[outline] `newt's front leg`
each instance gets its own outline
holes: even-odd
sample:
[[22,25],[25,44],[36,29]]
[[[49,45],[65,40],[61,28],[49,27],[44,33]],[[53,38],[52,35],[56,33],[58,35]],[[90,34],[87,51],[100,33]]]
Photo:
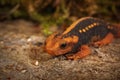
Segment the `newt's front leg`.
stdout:
[[80,51],[75,54],[71,56],[69,56],[66,58],[75,60],[85,57],[91,53],[91,51],[89,47],[87,46],[89,45],[82,45],[80,49]]

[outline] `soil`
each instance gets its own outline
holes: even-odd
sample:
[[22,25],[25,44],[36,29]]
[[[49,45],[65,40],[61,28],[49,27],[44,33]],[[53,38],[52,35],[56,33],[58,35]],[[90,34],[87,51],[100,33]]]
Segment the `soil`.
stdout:
[[35,25],[31,22],[30,22],[23,20],[15,20],[17,21],[12,21],[0,22],[0,80],[120,80],[120,39],[116,39],[111,43],[110,44],[100,48],[95,48],[91,47],[92,53],[92,54],[82,59],[74,61],[75,60],[66,60],[65,56],[53,57],[52,57],[44,51],[43,47],[45,47],[43,45],[46,38],[41,32],[42,30],[43,29],[39,27],[35,27]]

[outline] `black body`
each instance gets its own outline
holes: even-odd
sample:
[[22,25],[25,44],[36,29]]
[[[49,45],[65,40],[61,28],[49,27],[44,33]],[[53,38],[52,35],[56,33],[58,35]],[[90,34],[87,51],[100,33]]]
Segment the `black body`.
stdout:
[[[109,24],[108,24],[101,20],[94,18],[88,18],[86,19],[85,19],[76,24],[76,26],[69,32],[62,37],[66,37],[75,35],[79,37],[79,41],[76,43],[71,51],[73,52],[77,52],[81,45],[87,44],[91,42],[91,39],[95,36],[99,36],[101,40],[102,39],[110,32],[110,29],[108,29]],[[85,32],[80,33],[79,30],[81,30],[90,25],[94,23],[99,23],[99,24],[90,29]]]

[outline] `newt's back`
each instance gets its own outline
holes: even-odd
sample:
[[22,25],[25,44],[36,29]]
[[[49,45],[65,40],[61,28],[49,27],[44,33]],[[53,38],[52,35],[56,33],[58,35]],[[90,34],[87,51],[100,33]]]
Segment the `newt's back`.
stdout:
[[67,30],[63,32],[63,37],[66,38],[69,36],[78,36],[79,39],[77,43],[75,44],[73,50],[72,48],[72,52],[76,52],[78,50],[76,49],[80,47],[79,46],[93,42],[103,39],[109,32],[111,32],[112,27],[108,24],[101,20],[95,18],[89,17],[84,17],[86,18],[82,18],[78,20],[78,23],[76,20],[77,23],[74,22]]

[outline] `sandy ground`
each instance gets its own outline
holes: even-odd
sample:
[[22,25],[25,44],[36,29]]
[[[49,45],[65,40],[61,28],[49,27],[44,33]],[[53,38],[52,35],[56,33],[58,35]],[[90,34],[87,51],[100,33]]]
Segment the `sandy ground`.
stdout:
[[120,39],[117,39],[115,40],[110,44],[101,48],[92,48],[91,46],[92,52],[92,54],[88,56],[87,57],[76,61],[70,60],[66,60],[65,56],[53,57],[52,57],[43,51],[43,44],[45,40],[46,37],[43,36],[40,31],[41,29],[37,27],[33,27],[34,25],[30,22],[29,22],[22,20],[18,20],[16,21],[0,22],[0,80],[120,80]]

